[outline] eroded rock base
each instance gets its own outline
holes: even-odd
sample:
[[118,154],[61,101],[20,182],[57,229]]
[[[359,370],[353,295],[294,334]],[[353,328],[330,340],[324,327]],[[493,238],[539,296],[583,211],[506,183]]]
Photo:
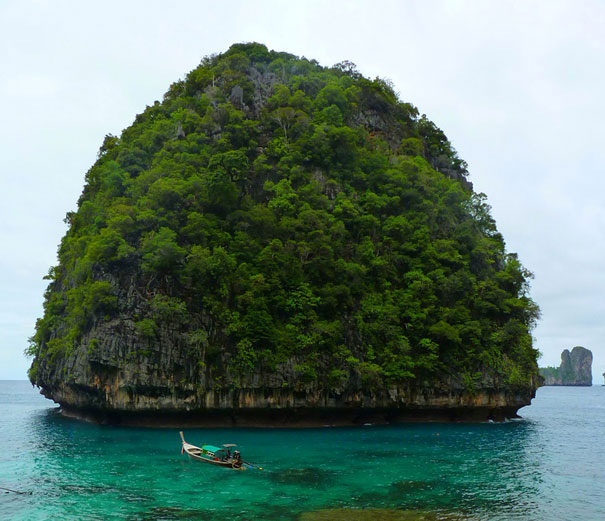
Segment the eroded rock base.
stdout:
[[274,409],[216,410],[206,410],[182,412],[166,411],[144,412],[85,409],[63,406],[60,411],[66,416],[101,424],[153,427],[153,428],[208,427],[302,428],[393,424],[413,422],[467,422],[502,421],[512,418],[518,418],[517,412],[518,407],[476,408],[390,409]]

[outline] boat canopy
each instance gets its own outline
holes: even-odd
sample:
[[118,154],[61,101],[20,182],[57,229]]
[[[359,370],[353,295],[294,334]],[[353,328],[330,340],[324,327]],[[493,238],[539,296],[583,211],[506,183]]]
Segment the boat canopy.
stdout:
[[206,452],[211,452],[215,454],[220,453],[226,453],[227,451],[226,449],[211,445],[204,445],[201,447],[204,454],[206,454]]

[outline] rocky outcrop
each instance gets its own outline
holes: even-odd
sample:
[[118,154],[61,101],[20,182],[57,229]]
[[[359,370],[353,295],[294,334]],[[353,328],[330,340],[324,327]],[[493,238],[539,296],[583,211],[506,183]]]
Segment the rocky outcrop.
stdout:
[[526,274],[513,254],[508,253],[480,194],[473,194],[465,166],[441,130],[407,103],[400,102],[387,81],[363,79],[357,72],[322,68],[315,62],[269,51],[258,44],[235,45],[226,55],[208,58],[184,80],[172,85],[163,102],[147,108],[119,138],[109,136],[87,178],[78,211],[68,217],[70,228],[59,248],[59,265],[50,270],[43,317],[38,321],[30,352],[34,359],[28,376],[44,395],[60,404],[65,413],[102,422],[159,425],[256,425],[303,426],[393,422],[409,420],[498,420],[513,416],[533,398],[539,379],[530,331],[538,310],[527,294]]
[[[109,322],[101,317],[85,335],[71,355],[51,363],[48,355],[37,358],[37,382],[43,395],[61,405],[64,414],[102,423],[155,426],[293,426],[304,427],[334,425],[379,424],[412,421],[471,421],[500,420],[516,417],[517,410],[531,402],[537,382],[532,387],[512,388],[504,381],[485,372],[472,388],[459,376],[451,375],[439,381],[372,391],[363,385],[360,378],[352,378],[327,390],[323,382],[303,383],[297,371],[298,360],[293,358],[272,368],[262,367],[240,379],[228,372],[218,374],[217,367],[229,368],[228,354],[210,364],[194,352],[184,326],[168,321],[163,322],[155,336],[147,340],[142,339],[132,318],[145,311],[145,297],[140,292],[141,284],[136,278],[96,275],[119,289],[117,301],[122,313]],[[216,328],[208,316],[202,325],[208,332]]]
[[[217,375],[212,366],[201,364],[198,357],[192,355],[186,337],[173,324],[164,324],[150,343],[141,341],[131,317],[140,306],[134,291],[135,285],[130,285],[119,295],[122,308],[131,311],[110,321],[100,321],[83,338],[79,346],[71,355],[53,364],[43,358],[39,359],[37,382],[43,394],[61,405],[64,414],[101,423],[154,426],[252,426],[259,427],[282,426],[306,427],[332,425],[380,424],[413,421],[469,421],[502,420],[515,417],[518,409],[529,404],[535,394],[530,388],[511,389],[506,382],[485,374],[471,390],[460,377],[453,376],[419,385],[392,387],[384,391],[365,390],[360,380],[350,379],[343,385],[327,390],[321,382],[301,383],[295,358],[274,368],[259,368],[241,380],[226,374]],[[228,357],[224,357],[214,366],[228,366]]]
[[592,386],[592,374],[591,369],[593,357],[591,351],[581,346],[576,346],[570,351],[566,348],[561,355],[561,364],[558,368],[552,367],[540,368],[540,373],[544,380],[544,385],[549,386]]

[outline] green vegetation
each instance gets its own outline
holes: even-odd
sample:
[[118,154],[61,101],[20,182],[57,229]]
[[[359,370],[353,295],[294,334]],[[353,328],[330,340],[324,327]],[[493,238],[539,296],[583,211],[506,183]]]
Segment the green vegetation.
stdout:
[[555,382],[558,381],[562,381],[559,367],[549,366],[543,368],[539,368],[539,374],[543,377],[545,381],[551,381]]
[[[121,136],[106,135],[98,159],[86,175],[86,183],[76,211],[67,214],[69,228],[59,247],[59,265],[50,270],[43,317],[38,322],[29,352],[35,359],[29,376],[34,381],[42,359],[47,366],[73,353],[87,331],[103,321],[130,319],[142,346],[148,346],[163,329],[181,337],[201,368],[212,368],[217,381],[239,382],[255,369],[275,370],[277,364],[292,360],[301,381],[338,387],[354,376],[369,388],[438,380],[445,375],[459,375],[470,390],[484,373],[499,375],[513,386],[526,386],[538,370],[530,332],[539,310],[528,295],[529,272],[506,250],[483,194],[475,194],[466,180],[466,166],[441,131],[411,104],[400,101],[388,81],[364,79],[348,61],[331,68],[256,44],[237,44],[221,55],[205,58],[199,67],[171,86],[163,100],[147,108]],[[137,304],[124,297],[134,285]]]

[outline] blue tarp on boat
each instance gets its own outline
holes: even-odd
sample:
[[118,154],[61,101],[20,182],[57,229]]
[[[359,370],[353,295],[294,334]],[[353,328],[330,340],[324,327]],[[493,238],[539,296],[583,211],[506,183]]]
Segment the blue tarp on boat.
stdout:
[[226,449],[215,446],[209,445],[204,445],[201,447],[204,454],[208,452],[216,453],[221,451],[226,452]]

